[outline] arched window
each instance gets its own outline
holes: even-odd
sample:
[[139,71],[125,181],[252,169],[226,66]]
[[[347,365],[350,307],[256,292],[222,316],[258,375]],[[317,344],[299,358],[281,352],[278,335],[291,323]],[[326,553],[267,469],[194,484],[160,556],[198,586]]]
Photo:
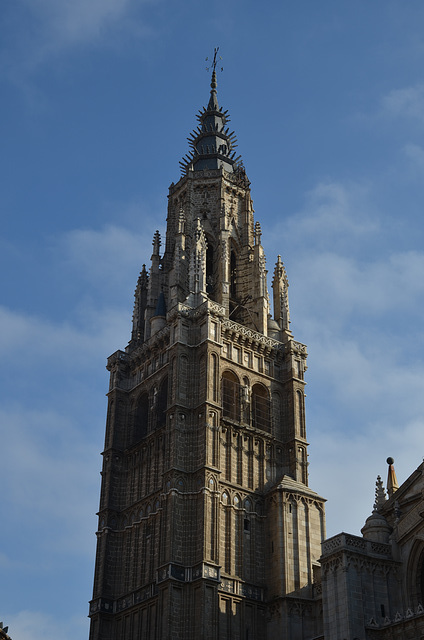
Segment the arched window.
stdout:
[[282,417],[281,414],[281,396],[277,391],[272,394],[272,425],[273,433],[278,439],[283,439]]
[[423,561],[421,561],[420,570],[420,579],[419,586],[420,588],[419,593],[420,597],[419,604],[422,604],[424,601],[424,565]]
[[216,354],[212,352],[211,356],[212,382],[212,397],[213,401],[218,401],[218,389],[219,385],[218,384],[219,380],[218,371],[218,358]]
[[208,238],[207,244],[206,259],[206,291],[208,295],[212,295],[214,291],[214,252],[213,245]]
[[420,539],[416,539],[413,545],[409,556],[407,569],[406,573],[407,577],[407,601],[415,607],[419,605],[423,606],[424,602],[424,542]]
[[181,355],[179,359],[179,369],[177,372],[177,387],[179,390],[179,395],[182,400],[186,400],[188,396],[189,386],[189,364],[188,359],[186,355]]
[[300,464],[301,469],[300,467],[302,482],[307,485],[307,468],[306,453],[304,448],[299,446],[298,451],[298,456]]
[[148,429],[149,407],[149,398],[147,393],[142,393],[139,398],[137,402],[135,414],[134,429],[134,443],[138,442],[147,435]]
[[237,260],[235,252],[231,249],[230,260],[230,297],[234,300],[236,299],[236,295],[237,273]]
[[158,394],[157,403],[156,423],[156,427],[159,428],[166,425],[166,413],[168,401],[168,377],[166,376],[161,383]]
[[252,426],[259,429],[270,432],[271,431],[270,412],[270,403],[268,391],[262,384],[255,384],[252,388]]
[[240,420],[240,385],[237,377],[232,371],[227,371],[223,373],[222,380],[222,398],[223,416],[238,421]]
[[306,438],[305,420],[304,411],[304,397],[302,392],[298,390],[296,393],[296,400],[297,420],[298,432],[301,438]]
[[198,387],[197,391],[199,402],[204,397],[204,393],[206,388],[206,373],[207,375],[206,366],[206,355],[201,355],[199,359],[199,373],[197,383],[198,381]]

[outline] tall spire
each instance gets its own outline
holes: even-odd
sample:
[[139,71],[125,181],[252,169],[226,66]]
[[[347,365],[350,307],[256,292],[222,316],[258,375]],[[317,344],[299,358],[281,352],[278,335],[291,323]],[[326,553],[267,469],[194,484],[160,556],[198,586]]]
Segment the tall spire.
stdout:
[[147,301],[147,291],[149,278],[144,263],[138,279],[134,297],[133,323],[132,334],[132,340],[135,341],[140,340],[142,343],[144,340],[144,317]]
[[212,65],[211,91],[208,106],[199,111],[196,117],[199,121],[199,126],[190,135],[187,139],[190,147],[190,152],[184,156],[180,164],[183,175],[191,171],[213,170],[222,168],[229,172],[241,172],[245,176],[240,156],[236,157],[237,140],[234,131],[230,132],[228,125],[230,121],[227,110],[223,111],[218,102],[217,93],[217,82],[216,69],[218,48],[216,48]]
[[212,75],[211,84],[211,93],[208,105],[208,110],[211,111],[219,111],[219,107],[217,97],[217,90],[216,92],[217,86],[216,72],[214,68]]
[[[218,111],[219,107],[217,99],[217,93],[216,91],[217,87],[216,68],[218,60],[217,59],[219,47],[215,47],[213,60],[211,66],[207,68],[208,72],[211,67],[212,69],[211,90],[211,94],[210,99],[208,105],[208,110],[213,110]],[[221,72],[223,69],[221,67]],[[222,59],[221,57],[218,58]],[[208,60],[208,58],[205,59]]]

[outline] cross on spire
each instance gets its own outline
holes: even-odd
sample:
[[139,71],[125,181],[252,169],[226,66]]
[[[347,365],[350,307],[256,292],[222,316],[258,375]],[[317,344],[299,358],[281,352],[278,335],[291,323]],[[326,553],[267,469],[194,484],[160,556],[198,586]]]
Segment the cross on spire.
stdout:
[[[219,47],[215,47],[214,50],[214,55],[212,63],[205,69],[209,72],[211,68],[214,74],[215,73],[217,64],[218,63],[217,56],[219,49]],[[208,61],[209,59],[210,58],[206,57],[205,61]],[[219,60],[223,60],[221,56],[219,56]],[[221,67],[221,71],[223,71],[223,67]]]

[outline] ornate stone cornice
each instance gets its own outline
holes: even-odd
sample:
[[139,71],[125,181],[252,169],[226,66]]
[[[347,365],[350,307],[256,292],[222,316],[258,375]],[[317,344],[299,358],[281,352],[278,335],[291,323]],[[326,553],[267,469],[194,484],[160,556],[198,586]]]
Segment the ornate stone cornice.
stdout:
[[248,341],[253,344],[256,343],[258,346],[265,347],[281,352],[285,350],[285,344],[276,340],[228,319],[223,319],[221,325],[223,333],[231,334],[233,338],[238,337]]
[[351,534],[341,533],[325,541],[322,545],[322,560],[336,552],[343,550],[348,551],[353,551],[374,556],[383,556],[391,560],[392,556],[391,545],[380,543],[365,539],[361,537],[352,535]]
[[291,351],[294,353],[301,355],[307,356],[307,346],[299,342],[293,340],[288,342],[288,345],[290,345]]
[[324,577],[330,571],[334,571],[341,568],[346,571],[350,565],[361,571],[365,570],[372,572],[379,570],[385,574],[393,570],[397,570],[399,563],[393,560],[392,554],[391,545],[376,542],[352,535],[342,533],[326,541],[322,545],[323,554],[320,559]]
[[106,367],[109,372],[114,368],[118,366],[127,365],[129,361],[128,354],[120,350],[115,351],[107,360],[107,365]]
[[179,303],[172,308],[167,315],[167,321],[171,322],[180,317],[190,318],[195,320],[207,314],[218,317],[225,317],[225,308],[221,305],[207,298],[202,304],[195,308],[193,308],[183,303]]

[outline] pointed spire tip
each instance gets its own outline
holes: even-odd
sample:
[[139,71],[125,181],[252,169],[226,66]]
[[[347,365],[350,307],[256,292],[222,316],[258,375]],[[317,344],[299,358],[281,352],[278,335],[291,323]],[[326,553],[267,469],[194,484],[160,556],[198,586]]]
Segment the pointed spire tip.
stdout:
[[394,460],[392,457],[388,457],[386,461],[389,466],[388,471],[387,492],[390,497],[397,491],[399,487],[394,467]]

